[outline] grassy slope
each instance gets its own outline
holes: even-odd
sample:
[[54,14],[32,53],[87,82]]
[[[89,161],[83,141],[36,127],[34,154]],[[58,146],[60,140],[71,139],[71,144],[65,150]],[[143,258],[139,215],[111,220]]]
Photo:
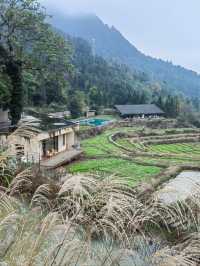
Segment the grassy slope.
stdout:
[[130,178],[130,184],[133,185],[140,181],[147,180],[154,175],[160,173],[160,168],[152,166],[147,166],[139,165],[119,157],[125,152],[109,142],[108,138],[112,133],[120,131],[132,131],[137,129],[127,128],[123,128],[116,128],[112,130],[109,130],[100,135],[93,138],[87,139],[82,142],[82,147],[84,151],[85,155],[85,160],[74,164],[68,167],[69,172],[73,173],[82,172],[87,172],[92,173],[94,172],[110,174],[114,174],[120,177],[124,177]]

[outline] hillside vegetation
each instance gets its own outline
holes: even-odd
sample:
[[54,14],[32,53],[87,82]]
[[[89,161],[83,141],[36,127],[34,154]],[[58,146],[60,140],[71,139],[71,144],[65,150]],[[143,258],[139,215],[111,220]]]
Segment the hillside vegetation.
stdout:
[[133,70],[146,73],[152,81],[158,80],[162,82],[173,92],[174,90],[191,97],[200,97],[200,76],[196,73],[180,66],[176,66],[171,63],[155,59],[142,53],[133,45],[127,40],[124,37],[116,28],[105,25],[96,15],[85,15],[69,16],[54,12],[53,13],[53,25],[62,31],[67,34],[85,39],[93,46],[96,53],[101,56],[109,60],[113,60],[119,63],[125,64]]
[[[1,8],[0,27],[0,33],[2,37],[0,44],[0,52],[2,56],[0,63],[0,107],[9,108],[12,122],[13,125],[17,124],[24,107],[34,107],[38,112],[38,107],[43,112],[46,110],[57,111],[70,109],[73,118],[79,117],[83,115],[87,107],[94,109],[101,113],[102,109],[106,107],[112,108],[116,104],[134,104],[155,103],[164,110],[167,116],[172,117],[177,117],[180,113],[183,119],[192,121],[193,124],[199,125],[197,116],[194,117],[193,111],[199,111],[199,103],[197,98],[194,101],[188,100],[181,96],[172,95],[165,84],[152,81],[145,73],[131,70],[124,64],[117,63],[113,60],[107,61],[103,58],[95,54],[88,42],[80,38],[74,38],[69,36],[54,28],[46,22],[47,16],[43,9],[38,5],[34,6],[35,2],[28,3],[24,0],[26,7],[21,11],[21,2],[11,5],[11,3],[5,8]],[[7,31],[9,27],[10,34],[1,34]],[[20,27],[16,26],[16,20],[20,22]],[[10,20],[9,24],[3,23]],[[31,20],[29,18],[31,12]]]

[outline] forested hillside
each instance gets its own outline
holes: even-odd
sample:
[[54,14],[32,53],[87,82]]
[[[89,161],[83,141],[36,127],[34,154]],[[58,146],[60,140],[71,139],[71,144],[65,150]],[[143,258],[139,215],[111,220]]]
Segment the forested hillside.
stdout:
[[[107,61],[103,57],[96,55],[88,42],[80,38],[75,37],[71,37],[54,28],[46,22],[46,15],[40,6],[36,7],[29,1],[23,9],[16,3],[7,7],[8,11],[1,10],[0,27],[0,54],[3,58],[0,62],[0,107],[9,108],[13,125],[18,122],[24,107],[34,107],[47,108],[52,107],[56,110],[61,108],[70,110],[74,118],[82,115],[86,107],[94,108],[99,112],[102,108],[111,107],[116,104],[125,104],[156,103],[171,117],[176,117],[180,110],[180,106],[184,106],[184,99],[170,95],[166,83],[153,81],[143,72],[131,70],[126,65],[118,63],[114,60]],[[2,34],[8,30],[9,28],[9,34]]]
[[30,82],[29,87],[35,85],[34,89],[28,92],[26,105],[39,106],[45,106],[52,105],[58,108],[60,106],[64,106],[72,111],[73,116],[77,117],[81,115],[86,106],[101,111],[102,107],[112,107],[116,104],[138,104],[155,102],[162,108],[167,110],[170,109],[174,117],[177,113],[177,97],[171,97],[163,84],[150,82],[146,74],[132,71],[125,65],[118,64],[112,61],[108,62],[100,56],[93,56],[92,49],[88,42],[80,38],[65,36],[66,40],[72,51],[71,58],[71,67],[70,72],[66,72],[64,84],[58,79],[58,75],[60,67],[58,63],[55,74],[50,76],[51,79],[47,79],[43,80],[37,79],[37,85],[29,79],[25,82]]
[[143,103],[152,101],[153,94],[158,94],[159,96],[162,91],[161,84],[151,84],[144,73],[135,73],[129,70],[129,68],[124,65],[120,65],[113,62],[108,62],[101,57],[97,56],[93,56],[91,48],[87,42],[79,38],[69,38],[74,48],[74,55],[71,63],[74,65],[74,76],[70,81],[71,87],[83,91],[88,97],[90,105],[94,104],[100,106],[112,106],[118,103],[122,104],[129,103]]
[[142,53],[126,39],[122,35],[118,30],[113,27],[109,27],[102,22],[99,18],[94,15],[67,16],[55,13],[53,19],[53,25],[64,32],[88,40],[93,47],[95,53],[102,56],[107,59],[112,59],[124,64],[126,64],[134,70],[136,70],[147,73],[151,80],[159,80],[166,83],[169,88],[173,91],[177,91],[185,94],[185,95],[193,97],[200,96],[200,76],[196,73],[180,66],[176,66],[169,62],[155,59]]
[[[0,107],[9,108],[10,112],[12,125],[16,125],[20,119],[24,105],[34,103],[40,99],[36,97],[42,94],[47,103],[53,89],[58,95],[62,95],[61,90],[67,86],[66,78],[66,74],[70,72],[71,66],[70,60],[71,50],[71,45],[67,42],[46,23],[46,14],[43,9],[37,1],[0,1],[0,12]],[[45,86],[48,86],[48,90],[45,90]]]

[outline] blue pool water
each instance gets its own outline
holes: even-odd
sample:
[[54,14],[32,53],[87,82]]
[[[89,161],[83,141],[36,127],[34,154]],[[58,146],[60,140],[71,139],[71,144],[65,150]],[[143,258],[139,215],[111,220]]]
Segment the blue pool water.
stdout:
[[109,123],[111,121],[103,119],[91,118],[93,119],[88,119],[80,120],[79,123],[80,125],[84,125],[97,126],[103,126]]

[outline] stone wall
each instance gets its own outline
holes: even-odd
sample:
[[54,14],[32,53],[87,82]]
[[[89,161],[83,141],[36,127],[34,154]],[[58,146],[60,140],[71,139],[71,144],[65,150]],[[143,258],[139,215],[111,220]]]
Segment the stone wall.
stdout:
[[179,125],[178,124],[177,120],[173,119],[156,118],[154,119],[139,119],[125,120],[118,122],[118,125],[125,127],[134,127],[132,126],[138,127],[136,126],[140,127],[142,126],[154,129],[162,129],[171,128],[175,128]]
[[170,119],[159,118],[155,119],[140,119],[124,120],[113,122],[104,126],[98,127],[94,127],[78,132],[78,136],[80,139],[84,139],[98,135],[109,129],[120,127],[147,127],[153,129],[160,129],[175,128],[179,127],[177,120],[173,119]]

